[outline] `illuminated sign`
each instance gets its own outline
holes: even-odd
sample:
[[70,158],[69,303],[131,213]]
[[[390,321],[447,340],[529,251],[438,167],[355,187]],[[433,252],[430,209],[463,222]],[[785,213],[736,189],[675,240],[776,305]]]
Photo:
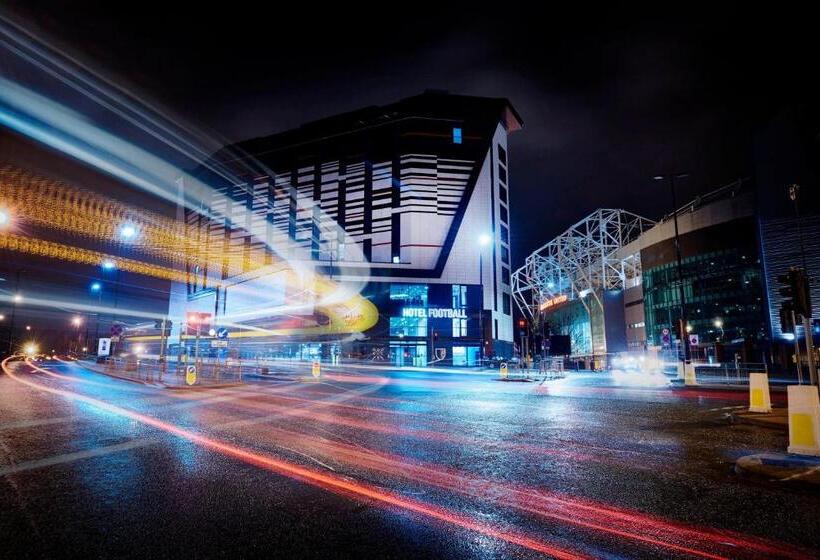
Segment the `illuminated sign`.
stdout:
[[428,308],[402,308],[402,317],[413,318],[436,318],[459,319],[467,319],[466,309]]
[[540,310],[543,311],[549,309],[567,301],[569,297],[565,294],[563,294],[547,300],[540,305]]

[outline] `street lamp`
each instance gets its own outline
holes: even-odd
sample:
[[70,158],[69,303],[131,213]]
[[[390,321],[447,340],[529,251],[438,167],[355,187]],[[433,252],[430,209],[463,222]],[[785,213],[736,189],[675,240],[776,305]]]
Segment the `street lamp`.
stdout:
[[489,245],[492,239],[490,235],[485,233],[478,236],[479,252],[479,274],[480,296],[479,318],[480,340],[479,367],[483,365],[483,361],[485,354],[485,332],[483,320],[484,293],[483,272],[483,247]]
[[11,215],[6,209],[0,208],[0,229],[4,229],[11,224]]
[[14,298],[13,296],[13,300],[15,303],[19,303],[22,302],[23,298],[24,297],[20,294],[15,294]]
[[652,178],[657,181],[661,181],[668,180],[670,186],[674,227],[674,235],[677,266],[678,286],[680,302],[680,332],[683,338],[683,350],[684,374],[686,369],[686,364],[691,363],[689,341],[689,336],[683,336],[683,332],[688,332],[686,328],[686,316],[685,297],[683,284],[682,261],[677,213],[678,209],[677,204],[675,188],[675,179],[679,179],[688,177],[687,173],[676,173],[678,174],[661,175],[657,175]]
[[128,241],[132,240],[137,236],[138,232],[137,228],[131,224],[125,224],[121,226],[119,232],[120,236],[123,240]]
[[718,318],[716,318],[713,322],[714,327],[718,328],[720,331],[721,341],[725,335],[723,328],[724,323],[722,319]]
[[79,316],[74,316],[71,321],[72,325],[74,326],[77,332],[75,350],[80,344],[80,327],[83,322],[82,318]]

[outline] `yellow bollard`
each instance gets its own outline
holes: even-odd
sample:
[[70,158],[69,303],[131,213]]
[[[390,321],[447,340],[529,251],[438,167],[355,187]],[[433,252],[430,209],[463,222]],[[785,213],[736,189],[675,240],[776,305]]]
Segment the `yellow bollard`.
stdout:
[[318,379],[320,377],[321,373],[320,365],[320,361],[316,360],[315,359],[312,363],[312,370],[311,370],[313,377]]
[[501,378],[502,378],[506,379],[508,375],[508,367],[506,362],[502,362],[499,369]]
[[694,364],[688,363],[690,364],[682,364],[684,371],[684,385],[689,386],[694,386],[698,385],[696,377],[695,367]]
[[768,378],[767,373],[750,373],[749,385],[750,389],[750,401],[749,412],[762,413],[769,413],[772,411]]
[[788,394],[789,440],[788,452],[798,454],[820,456],[820,399],[817,386],[811,385],[792,385],[787,388]]

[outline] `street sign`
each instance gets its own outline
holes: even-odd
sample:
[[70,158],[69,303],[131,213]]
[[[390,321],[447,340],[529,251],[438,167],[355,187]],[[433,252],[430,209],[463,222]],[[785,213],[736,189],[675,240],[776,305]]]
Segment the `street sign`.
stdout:
[[227,339],[228,337],[228,332],[227,328],[223,327],[219,327],[216,331],[216,337],[219,339]]
[[661,338],[662,342],[662,346],[666,347],[671,345],[671,336],[670,329],[666,328],[662,328],[662,336]]
[[186,365],[186,383],[189,385],[194,385],[197,380],[197,371],[195,365]]
[[212,348],[227,348],[228,346],[228,341],[226,340],[212,340],[210,344]]
[[311,370],[313,377],[318,378],[320,377],[321,372],[320,365],[320,361],[316,360],[315,359],[312,363],[312,370]]
[[699,335],[697,334],[689,334],[689,343],[691,346],[695,346],[699,345]]
[[122,335],[123,331],[123,325],[119,324],[115,324],[111,326],[110,331],[112,337],[118,337]]
[[98,356],[109,356],[110,352],[111,340],[110,338],[100,338],[98,341]]
[[502,378],[506,378],[508,375],[508,366],[506,362],[502,362],[500,365],[500,374]]

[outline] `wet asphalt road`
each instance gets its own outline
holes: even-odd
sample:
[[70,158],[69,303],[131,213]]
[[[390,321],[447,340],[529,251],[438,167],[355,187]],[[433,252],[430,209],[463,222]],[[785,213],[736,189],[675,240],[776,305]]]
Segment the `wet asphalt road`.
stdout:
[[15,361],[0,379],[0,558],[544,558],[711,558],[816,557],[820,544],[820,493],[801,487],[744,479],[733,473],[732,459],[749,453],[786,450],[786,433],[727,422],[727,413],[744,404],[745,394],[635,386],[606,374],[580,375],[544,383],[503,383],[483,375],[360,369],[326,372],[318,383],[301,372],[283,370],[276,378],[251,377],[243,387],[192,391],[174,391],[115,380],[83,369],[79,364],[48,361],[39,372]]

